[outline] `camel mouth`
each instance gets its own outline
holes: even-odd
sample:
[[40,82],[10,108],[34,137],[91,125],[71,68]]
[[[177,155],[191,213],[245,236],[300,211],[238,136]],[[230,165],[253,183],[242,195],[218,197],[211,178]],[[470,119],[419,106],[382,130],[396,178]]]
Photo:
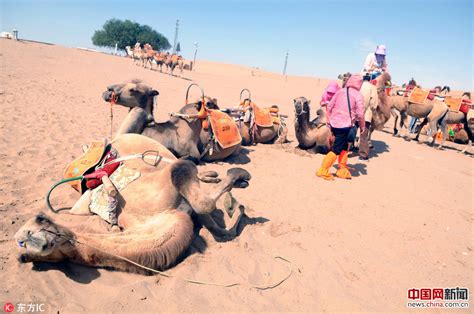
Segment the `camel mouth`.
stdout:
[[23,254],[19,254],[17,259],[19,263],[24,264],[29,262],[31,260],[27,257],[29,256],[25,253],[21,253]]
[[[112,98],[112,96],[114,92],[115,91],[109,90],[108,90],[104,92],[102,96],[103,98],[106,102],[110,102]],[[117,102],[120,96],[119,94],[115,93],[116,100]]]

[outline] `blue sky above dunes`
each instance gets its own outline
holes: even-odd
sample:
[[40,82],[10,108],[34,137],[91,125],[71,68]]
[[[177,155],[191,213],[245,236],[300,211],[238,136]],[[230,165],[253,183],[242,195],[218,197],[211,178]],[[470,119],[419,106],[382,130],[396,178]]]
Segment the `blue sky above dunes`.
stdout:
[[179,40],[184,57],[191,58],[194,51],[193,41],[199,43],[198,58],[259,67],[269,71],[282,72],[285,53],[289,50],[288,74],[335,78],[339,73],[360,71],[367,53],[373,51],[376,45],[382,43],[387,46],[389,68],[394,82],[401,84],[413,76],[422,86],[449,85],[456,89],[473,90],[473,5],[471,0],[423,1],[301,1],[297,0],[229,1],[76,1],[44,1],[0,0],[0,31],[10,31],[14,28],[18,29],[22,38],[41,40],[73,47],[80,46],[92,47],[91,36],[109,18],[129,19],[151,26],[166,36],[173,43],[176,18],[180,20]]

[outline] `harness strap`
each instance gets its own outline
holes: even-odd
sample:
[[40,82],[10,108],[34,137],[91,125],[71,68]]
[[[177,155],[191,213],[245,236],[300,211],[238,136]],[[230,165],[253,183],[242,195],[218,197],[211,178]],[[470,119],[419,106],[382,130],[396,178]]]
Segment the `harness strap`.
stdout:
[[[173,163],[177,160],[174,160],[160,156],[158,151],[146,151],[146,152],[139,154],[134,154],[121,157],[120,157],[102,165],[99,169],[111,164],[124,161],[135,159],[153,159],[155,162],[155,164],[160,163],[158,162],[163,161],[169,163]],[[155,155],[147,155],[147,153],[158,153]]]

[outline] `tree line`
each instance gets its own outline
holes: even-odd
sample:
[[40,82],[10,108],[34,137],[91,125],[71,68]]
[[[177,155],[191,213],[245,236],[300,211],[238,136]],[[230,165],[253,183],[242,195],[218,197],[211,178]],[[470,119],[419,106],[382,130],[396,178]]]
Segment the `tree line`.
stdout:
[[106,21],[101,30],[96,30],[92,37],[92,41],[94,45],[102,47],[109,47],[114,48],[117,43],[118,49],[125,50],[126,45],[133,47],[138,42],[143,43],[149,43],[156,50],[166,50],[172,47],[166,37],[149,26],[140,24],[129,20],[109,19],[111,20]]

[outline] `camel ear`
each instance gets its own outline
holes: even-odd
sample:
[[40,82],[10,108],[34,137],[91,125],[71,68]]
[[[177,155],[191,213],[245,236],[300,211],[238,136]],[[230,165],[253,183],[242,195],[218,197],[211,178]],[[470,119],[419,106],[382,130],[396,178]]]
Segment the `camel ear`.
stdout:
[[159,95],[159,92],[156,90],[152,90],[150,93],[151,96],[155,96]]
[[311,102],[311,100],[308,99],[307,102],[308,106]]

